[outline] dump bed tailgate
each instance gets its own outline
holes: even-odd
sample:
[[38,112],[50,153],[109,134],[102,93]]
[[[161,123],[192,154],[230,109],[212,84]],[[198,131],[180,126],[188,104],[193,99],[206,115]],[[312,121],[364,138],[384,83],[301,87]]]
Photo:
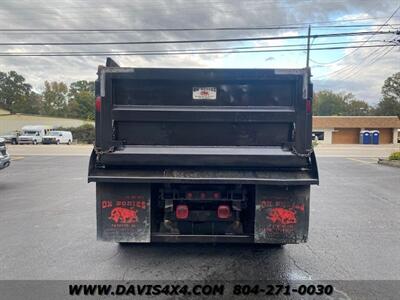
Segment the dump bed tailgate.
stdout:
[[263,167],[301,168],[309,166],[310,160],[308,156],[311,146],[311,117],[310,104],[311,86],[308,81],[308,69],[291,70],[273,69],[171,69],[111,68],[101,68],[97,85],[98,100],[101,104],[96,116],[96,150],[98,154],[98,162],[105,165],[144,166],[201,166],[246,168]]

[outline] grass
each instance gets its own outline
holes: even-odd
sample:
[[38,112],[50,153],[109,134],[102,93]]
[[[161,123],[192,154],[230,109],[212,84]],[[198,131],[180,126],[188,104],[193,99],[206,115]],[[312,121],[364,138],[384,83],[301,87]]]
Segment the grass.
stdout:
[[400,151],[398,152],[394,152],[389,156],[389,160],[390,160],[394,161],[392,160],[400,161]]

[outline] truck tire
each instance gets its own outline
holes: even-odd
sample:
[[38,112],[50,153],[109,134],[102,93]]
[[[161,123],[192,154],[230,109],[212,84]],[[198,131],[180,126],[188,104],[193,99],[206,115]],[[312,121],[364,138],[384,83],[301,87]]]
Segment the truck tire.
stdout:
[[33,142],[33,145],[37,145],[38,144],[37,140],[33,140],[32,144]]
[[60,144],[60,140],[57,140],[56,143],[58,146]]
[[11,144],[15,145],[16,143],[17,145],[17,140],[16,139],[12,139]]
[[71,145],[71,140],[68,140],[67,144],[70,145]]

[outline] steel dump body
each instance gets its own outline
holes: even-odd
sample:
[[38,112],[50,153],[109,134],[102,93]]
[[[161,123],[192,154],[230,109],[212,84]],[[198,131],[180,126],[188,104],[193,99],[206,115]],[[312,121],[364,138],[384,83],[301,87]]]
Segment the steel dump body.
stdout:
[[308,69],[183,69],[121,68],[112,63],[113,67],[100,67],[96,84],[96,141],[89,168],[89,180],[97,183],[97,207],[98,235],[100,239],[121,242],[221,242],[294,243],[307,241],[309,201],[309,185],[318,183],[317,165],[311,146],[311,103],[312,89]]

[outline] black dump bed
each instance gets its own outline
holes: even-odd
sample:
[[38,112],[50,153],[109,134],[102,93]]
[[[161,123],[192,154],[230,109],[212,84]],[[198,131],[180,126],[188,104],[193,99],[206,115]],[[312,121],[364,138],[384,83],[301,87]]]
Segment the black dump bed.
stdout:
[[309,80],[309,69],[188,69],[150,68],[122,68],[115,65],[111,67],[100,67],[97,85],[96,142],[89,175],[91,181],[111,181],[116,178],[132,181],[138,180],[161,181],[165,179],[194,180],[198,179],[213,180],[226,176],[228,181],[232,178],[220,172],[226,172],[240,182],[240,178],[257,181],[258,174],[267,174],[278,180],[317,182],[316,164],[311,149],[311,124],[312,120],[311,105],[312,86]]

